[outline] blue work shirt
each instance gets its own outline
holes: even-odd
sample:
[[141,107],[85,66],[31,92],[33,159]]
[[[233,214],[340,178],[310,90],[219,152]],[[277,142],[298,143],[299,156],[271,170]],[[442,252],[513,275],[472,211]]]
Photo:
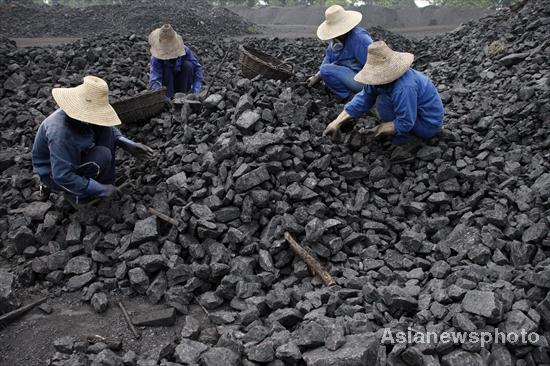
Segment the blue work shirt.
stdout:
[[417,121],[421,121],[428,125],[436,127],[441,127],[443,123],[444,109],[442,101],[436,88],[428,77],[422,73],[412,69],[408,69],[400,78],[390,84],[374,86],[368,84],[346,105],[344,109],[351,117],[356,118],[371,109],[379,96],[390,100],[392,105],[395,118],[394,123],[397,136],[408,134],[411,130]]
[[[183,62],[188,61],[193,65],[193,84],[191,90],[194,94],[200,92],[204,76],[203,73],[203,68],[189,47],[185,46],[185,55],[169,60],[161,60],[151,55],[150,62],[150,80],[149,87],[156,90],[162,86],[163,74],[165,72],[169,72],[173,73],[181,71]],[[171,90],[167,90],[167,95],[173,95],[175,91]]]
[[373,43],[373,41],[368,32],[364,29],[360,27],[355,27],[348,33],[344,43],[343,49],[339,51],[334,51],[330,45],[327,48],[326,54],[322,63],[323,64],[334,64],[347,67],[357,72],[362,69],[365,64],[367,59],[368,49],[369,45]]
[[62,109],[58,109],[41,123],[35,138],[32,151],[33,172],[41,176],[49,176],[58,185],[76,196],[81,196],[85,194],[89,179],[78,175],[74,172],[82,163],[82,158],[88,150],[94,147],[94,129],[103,128],[114,129],[115,140],[123,136],[116,127],[106,127],[86,124],[70,118]]

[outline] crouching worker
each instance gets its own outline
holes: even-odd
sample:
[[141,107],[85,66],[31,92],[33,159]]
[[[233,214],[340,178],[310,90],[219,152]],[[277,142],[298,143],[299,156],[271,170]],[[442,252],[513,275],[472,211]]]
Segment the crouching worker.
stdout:
[[347,11],[338,5],[333,5],[326,10],[324,22],[318,27],[317,34],[318,38],[324,41],[330,41],[319,72],[308,80],[308,86],[312,87],[321,80],[330,91],[343,100],[362,90],[363,85],[355,80],[354,76],[363,68],[367,59],[367,48],[373,42],[367,31],[358,26],[362,18],[362,13],[355,11]]
[[54,88],[52,92],[53,98],[60,107],[42,122],[35,138],[32,150],[33,171],[40,176],[42,193],[47,197],[50,191],[64,192],[69,200],[76,203],[84,203],[95,197],[109,197],[117,190],[113,184],[115,180],[115,145],[119,146],[133,155],[148,157],[152,156],[153,150],[142,144],[134,142],[122,136],[121,132],[114,126],[122,123],[108,100],[108,85],[104,80],[93,76],[85,76],[83,84],[72,88]]
[[334,136],[341,126],[348,123],[353,118],[357,118],[368,111],[376,104],[378,116],[384,122],[367,131],[375,137],[386,136],[392,137],[392,143],[400,145],[412,140],[415,136],[422,139],[430,139],[439,132],[443,124],[444,108],[440,97],[436,88],[427,76],[410,68],[414,58],[413,54],[393,51],[382,40],[372,44],[368,50],[368,59],[364,68],[356,75],[355,80],[366,84],[361,92],[356,95],[345,107],[343,112],[325,128],[324,135]]
[[150,51],[152,55],[150,59],[150,80],[149,87],[152,89],[157,89],[164,85],[167,90],[165,95],[171,99],[176,92],[200,94],[203,80],[203,68],[189,47],[185,46],[181,36],[177,34],[169,24],[165,24],[151,32],[148,38],[150,46]]

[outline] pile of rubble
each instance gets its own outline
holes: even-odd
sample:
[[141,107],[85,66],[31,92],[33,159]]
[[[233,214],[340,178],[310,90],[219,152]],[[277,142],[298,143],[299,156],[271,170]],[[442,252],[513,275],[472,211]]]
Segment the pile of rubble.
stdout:
[[[1,89],[0,189],[3,205],[0,209],[1,254],[13,264],[12,274],[22,286],[37,283],[79,292],[99,312],[105,310],[113,293],[144,296],[161,307],[140,324],[170,324],[178,313],[186,322],[175,342],[139,355],[104,344],[90,345],[71,338],[57,339],[51,365],[204,365],[306,364],[311,365],[536,365],[549,364],[550,296],[549,222],[550,194],[548,105],[550,101],[548,14],[544,1],[533,1],[516,11],[506,10],[443,37],[416,44],[417,67],[431,75],[446,104],[446,127],[439,136],[414,150],[392,147],[389,143],[371,140],[362,131],[376,122],[368,116],[337,145],[322,135],[323,127],[343,109],[324,89],[310,90],[302,83],[317,67],[325,46],[314,40],[248,40],[253,45],[295,63],[297,79],[286,82],[240,78],[235,42],[206,39],[191,43],[207,70],[215,68],[226,49],[232,52],[216,80],[211,80],[211,93],[200,108],[176,96],[176,108],[141,126],[123,126],[124,133],[157,149],[153,161],[133,161],[120,152],[120,181],[130,182],[117,200],[74,212],[59,195],[40,202],[31,170],[30,149],[37,125],[55,108],[49,94],[52,84],[78,84],[84,74],[95,74],[107,79],[115,96],[135,93],[146,87],[147,47],[144,39],[136,36],[90,40],[51,49],[16,49],[4,42],[0,48],[3,85]],[[396,331],[435,332],[536,332],[536,341],[484,345],[477,343],[390,344],[382,340],[385,327]],[[282,235],[288,230],[323,263],[338,283],[330,288],[311,275],[305,263],[293,255]],[[412,46],[389,34],[384,35],[395,49],[411,50]],[[198,303],[209,313],[205,320],[188,311]],[[175,226],[150,213],[150,207],[177,221]]]
[[121,4],[111,5],[98,5],[79,8],[68,7],[60,5],[52,6],[16,1],[0,4],[0,12],[2,19],[0,26],[0,34],[11,37],[78,36],[86,36],[103,32],[117,33],[136,32],[145,34],[165,23],[171,23],[176,30],[184,36],[195,35],[239,35],[255,32],[255,25],[229,10],[222,7],[211,7],[207,1],[197,0],[180,1],[176,0],[156,0],[154,1],[126,1]]

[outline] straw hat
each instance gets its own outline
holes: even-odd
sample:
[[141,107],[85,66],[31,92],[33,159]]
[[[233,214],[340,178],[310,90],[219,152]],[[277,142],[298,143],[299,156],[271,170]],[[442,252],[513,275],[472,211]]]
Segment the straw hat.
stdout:
[[167,60],[176,58],[185,55],[185,47],[181,36],[176,33],[170,24],[164,24],[161,28],[157,28],[149,34],[148,40],[151,47],[150,50],[151,54],[155,57],[162,60]]
[[384,41],[377,41],[368,46],[368,52],[367,61],[363,68],[354,78],[358,82],[371,85],[380,85],[390,83],[401,77],[409,68],[412,64],[415,56],[411,53],[399,52],[394,51],[388,47]]
[[54,88],[52,91],[53,98],[63,111],[70,117],[76,120],[100,126],[113,126],[122,124],[119,118],[113,107],[109,103],[109,91],[107,83],[103,79],[93,76],[86,76],[83,80],[83,84],[72,88]]
[[360,23],[362,18],[362,13],[355,11],[346,11],[341,5],[333,5],[326,9],[325,14],[325,21],[317,28],[317,35],[319,39],[324,40],[333,39],[350,31]]

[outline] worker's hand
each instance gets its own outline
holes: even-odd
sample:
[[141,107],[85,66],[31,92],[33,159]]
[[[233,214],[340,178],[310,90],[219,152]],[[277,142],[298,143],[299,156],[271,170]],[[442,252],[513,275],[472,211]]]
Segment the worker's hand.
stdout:
[[307,79],[307,86],[310,88],[314,86],[318,83],[320,82],[321,78],[320,73],[318,73],[314,75]]
[[328,136],[332,138],[330,139],[334,139],[339,131],[341,126],[341,125],[340,121],[336,120],[334,120],[326,127],[323,133],[324,136]]
[[101,193],[97,196],[102,197],[109,197],[116,193],[118,190],[116,186],[109,184],[105,184],[104,186],[103,184],[103,189]]
[[93,179],[89,179],[88,185],[86,188],[85,192],[87,196],[98,197],[111,197],[114,193],[118,191],[117,187],[111,184],[103,184],[98,182]]
[[344,109],[338,116],[338,117],[329,124],[326,128],[323,133],[324,136],[330,136],[333,141],[338,135],[341,127],[345,124],[347,124],[346,125],[351,122],[351,117]]
[[154,152],[152,149],[145,145],[140,143],[137,143],[122,136],[117,141],[118,145],[126,151],[135,157],[142,158],[150,158],[153,156]]
[[391,136],[395,135],[395,127],[393,122],[386,122],[378,125],[373,128],[367,130],[367,134],[372,135],[373,135],[374,138],[378,138],[384,136]]
[[138,158],[152,158],[154,153],[154,150],[144,144],[140,143],[134,143],[128,147],[127,151],[135,157]]

